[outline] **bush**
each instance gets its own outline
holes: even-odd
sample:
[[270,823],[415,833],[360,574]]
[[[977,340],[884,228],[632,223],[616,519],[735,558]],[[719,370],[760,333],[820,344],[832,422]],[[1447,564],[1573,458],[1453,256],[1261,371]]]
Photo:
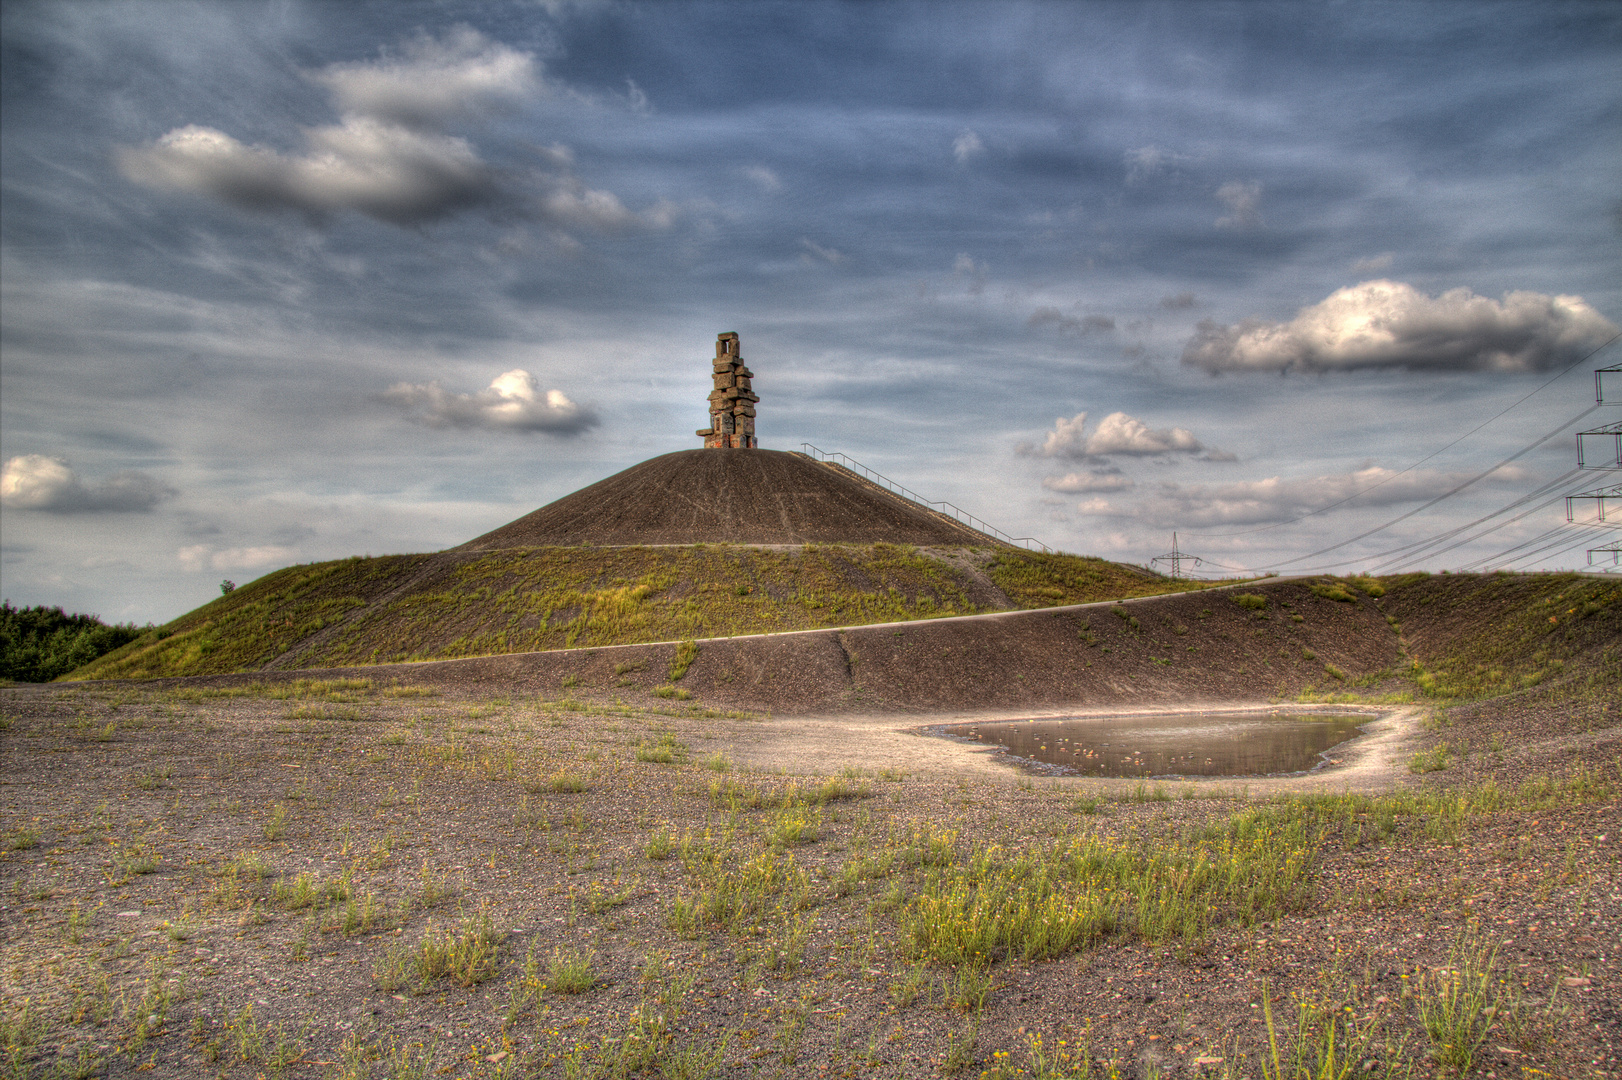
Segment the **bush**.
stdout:
[[1382,584],[1368,577],[1352,578],[1350,584],[1363,593],[1373,598],[1380,598],[1384,596],[1386,590]]
[[1233,598],[1235,603],[1248,610],[1257,611],[1263,610],[1269,605],[1266,597],[1260,594],[1248,594],[1240,593]]
[[23,682],[47,682],[66,674],[139,637],[147,631],[132,624],[108,625],[93,615],[67,614],[59,607],[14,608],[7,600],[0,607],[0,677]]

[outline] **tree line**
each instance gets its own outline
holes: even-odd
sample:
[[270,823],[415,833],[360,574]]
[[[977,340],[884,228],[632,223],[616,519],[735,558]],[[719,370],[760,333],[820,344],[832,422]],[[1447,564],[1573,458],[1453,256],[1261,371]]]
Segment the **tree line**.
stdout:
[[0,604],[0,678],[21,682],[46,682],[65,674],[138,637],[150,629],[132,624],[106,624],[94,615],[66,614],[60,606],[13,607],[7,600]]

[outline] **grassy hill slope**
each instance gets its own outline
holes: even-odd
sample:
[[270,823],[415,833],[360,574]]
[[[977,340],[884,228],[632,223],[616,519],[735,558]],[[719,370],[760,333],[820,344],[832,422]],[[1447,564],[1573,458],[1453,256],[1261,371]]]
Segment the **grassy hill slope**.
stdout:
[[1612,579],[1568,573],[1541,574],[1437,575],[1418,573],[1383,579],[1382,609],[1399,629],[1420,697],[1441,700],[1476,700],[1516,693],[1536,694],[1532,688],[1555,689],[1560,697],[1614,697],[1622,687],[1622,584]]
[[773,632],[920,619],[1150,595],[1201,587],[1101,559],[1011,550],[927,549],[877,544],[772,548],[720,545],[653,547],[536,547],[343,560],[286,568],[223,596],[71,674],[71,678],[146,678],[396,662]]

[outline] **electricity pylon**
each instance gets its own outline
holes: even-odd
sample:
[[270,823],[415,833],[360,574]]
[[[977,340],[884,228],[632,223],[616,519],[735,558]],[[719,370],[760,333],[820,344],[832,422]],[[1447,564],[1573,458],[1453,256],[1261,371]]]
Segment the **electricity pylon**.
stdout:
[[[1614,472],[1622,468],[1622,423],[1609,423],[1601,427],[1577,433],[1578,467],[1584,469],[1596,469]],[[1596,519],[1592,524],[1612,528],[1607,511],[1614,517],[1615,511],[1607,504],[1622,501],[1622,485],[1608,485],[1568,495],[1565,500],[1568,524],[1577,521],[1576,511],[1578,503],[1592,503],[1596,510]],[[1615,384],[1622,375],[1622,366],[1612,366],[1595,370],[1595,386],[1596,404],[1603,406],[1622,406],[1622,397]],[[1622,544],[1613,542],[1586,552],[1588,567],[1599,567],[1606,572],[1615,572],[1622,567]],[[1598,453],[1590,452],[1585,442],[1597,444]],[[1608,555],[1610,567],[1603,566]]]
[[1203,559],[1181,552],[1178,548],[1177,535],[1174,531],[1172,549],[1169,553],[1151,559],[1151,565],[1162,563],[1168,564],[1170,568],[1170,576],[1174,581],[1178,578],[1185,563],[1196,567],[1203,563]]

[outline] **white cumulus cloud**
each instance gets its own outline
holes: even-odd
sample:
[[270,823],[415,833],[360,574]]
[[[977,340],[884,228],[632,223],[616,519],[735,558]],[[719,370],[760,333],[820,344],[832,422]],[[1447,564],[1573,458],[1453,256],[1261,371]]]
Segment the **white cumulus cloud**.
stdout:
[[192,125],[173,130],[148,147],[122,150],[118,163],[129,178],[152,187],[205,194],[246,210],[292,209],[318,217],[348,209],[398,226],[430,221],[497,198],[494,175],[465,139],[413,129],[363,116],[347,116],[341,124],[307,131],[308,154],[287,156],[271,149],[247,145],[216,129]]
[[536,171],[524,177],[503,174],[489,164],[467,138],[449,133],[446,126],[536,98],[544,88],[535,58],[462,26],[437,39],[420,34],[397,55],[331,66],[310,76],[328,89],[341,115],[338,123],[304,130],[301,153],[245,144],[221,130],[196,124],[175,128],[149,145],[119,149],[117,163],[127,178],[150,187],[205,195],[251,211],[293,210],[318,219],[347,210],[400,226],[421,224],[478,207],[496,207],[563,226],[610,230],[631,226],[665,228],[673,221],[674,207],[662,203],[640,214],[627,209],[613,193],[590,189],[572,173],[573,154],[566,145],[532,146],[528,150],[556,172]]
[[1180,428],[1152,429],[1142,421],[1122,412],[1111,413],[1099,422],[1090,435],[1086,431],[1087,412],[1082,412],[1069,419],[1059,418],[1040,446],[1020,444],[1016,451],[1027,456],[1080,460],[1118,455],[1147,456],[1202,452],[1206,449],[1189,430]]
[[598,422],[594,413],[570,400],[560,389],[542,390],[530,372],[519,369],[502,373],[486,389],[470,395],[447,391],[436,382],[422,384],[398,383],[381,395],[382,400],[406,410],[408,418],[431,427],[487,428],[520,431],[541,431],[564,435],[580,434]]
[[176,494],[175,490],[146,474],[136,471],[124,471],[93,487],[86,486],[66,461],[40,455],[21,455],[7,460],[0,474],[0,503],[15,509],[29,509],[60,513],[93,512],[144,512]]
[[1114,454],[1149,455],[1171,453],[1192,453],[1205,449],[1188,430],[1180,428],[1153,430],[1141,421],[1122,412],[1117,412],[1104,417],[1086,444],[1088,456],[1100,456]]
[[1433,298],[1405,283],[1381,279],[1338,290],[1318,304],[1301,309],[1289,323],[1248,320],[1230,326],[1203,320],[1181,354],[1183,363],[1214,373],[1245,370],[1324,371],[1379,367],[1510,372],[1545,370],[1569,363],[1598,347],[1619,330],[1577,296],[1552,296],[1526,291],[1509,292],[1500,302],[1460,287]]
[[761,188],[764,192],[774,193],[782,189],[782,182],[779,176],[770,168],[759,165],[755,165],[744,168],[743,174]]
[[639,216],[625,207],[612,192],[588,189],[573,178],[555,187],[542,198],[541,203],[548,217],[562,224],[604,230],[622,229],[638,224],[641,220]]
[[490,40],[473,28],[461,25],[437,40],[421,32],[395,56],[385,54],[380,60],[335,64],[311,76],[312,80],[329,88],[340,111],[368,116],[404,126],[437,127],[453,120],[474,117],[492,108],[520,103],[536,95],[541,89],[540,71],[533,55]]
[[983,261],[977,261],[969,254],[960,252],[954,257],[953,272],[955,277],[966,279],[968,292],[972,295],[980,295],[984,291],[988,277],[988,264]]
[[1188,160],[1187,156],[1150,145],[1127,150],[1123,156],[1123,162],[1127,169],[1126,178],[1128,184],[1140,183]]
[[846,256],[836,249],[820,245],[806,237],[802,237],[799,242],[804,250],[801,256],[803,262],[824,262],[831,265],[838,265],[845,260]]

